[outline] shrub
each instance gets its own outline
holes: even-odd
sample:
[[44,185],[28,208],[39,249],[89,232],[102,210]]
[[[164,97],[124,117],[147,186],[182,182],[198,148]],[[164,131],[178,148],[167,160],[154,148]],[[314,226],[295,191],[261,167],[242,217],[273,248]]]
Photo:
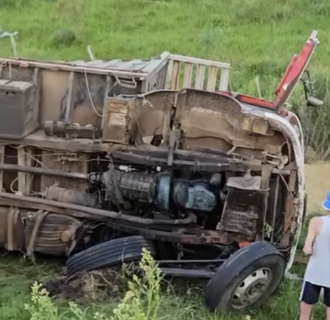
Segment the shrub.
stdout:
[[[98,320],[156,320],[157,318],[160,302],[160,284],[162,279],[160,271],[151,256],[150,253],[144,250],[142,259],[140,263],[141,276],[134,275],[128,285],[129,289],[123,299],[113,311],[111,316],[99,312],[93,313],[93,319]],[[70,301],[67,311],[62,312],[50,297],[48,292],[42,288],[42,284],[34,283],[32,287],[32,291],[30,303],[26,304],[25,309],[30,313],[30,320],[87,320],[91,318],[87,312],[87,309],[83,310],[76,304]]]

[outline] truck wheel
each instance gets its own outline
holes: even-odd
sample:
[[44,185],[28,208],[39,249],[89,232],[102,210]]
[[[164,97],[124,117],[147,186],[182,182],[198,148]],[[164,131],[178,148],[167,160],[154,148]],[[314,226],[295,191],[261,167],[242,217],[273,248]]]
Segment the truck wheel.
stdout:
[[228,313],[247,308],[258,302],[266,300],[278,287],[283,277],[286,265],[284,257],[274,246],[267,242],[262,241],[260,242],[255,242],[237,251],[226,260],[218,269],[214,275],[210,280],[205,291],[205,305],[212,311],[216,311]]
[[143,248],[147,249],[153,257],[156,254],[152,243],[148,241],[141,236],[129,236],[125,237],[119,238],[101,243],[75,254],[68,259],[66,265],[68,274],[72,275],[78,272],[85,272],[93,270],[100,269],[116,265],[122,263],[135,261],[141,259]]

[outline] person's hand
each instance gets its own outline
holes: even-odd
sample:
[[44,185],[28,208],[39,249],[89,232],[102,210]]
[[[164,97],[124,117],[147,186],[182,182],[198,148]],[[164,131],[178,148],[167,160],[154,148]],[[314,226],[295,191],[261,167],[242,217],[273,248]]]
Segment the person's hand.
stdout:
[[303,247],[303,253],[308,256],[311,255],[312,255],[312,246],[306,245]]
[[320,228],[321,221],[319,217],[313,217],[310,221],[309,223],[307,236],[304,245],[303,250],[304,254],[308,256],[312,255],[313,248],[313,244],[316,237],[317,233]]

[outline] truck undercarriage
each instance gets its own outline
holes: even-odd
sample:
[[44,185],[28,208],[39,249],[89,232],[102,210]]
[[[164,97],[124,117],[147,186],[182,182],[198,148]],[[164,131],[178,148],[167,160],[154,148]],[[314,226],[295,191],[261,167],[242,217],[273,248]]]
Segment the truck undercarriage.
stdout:
[[[0,64],[0,187],[0,246],[10,250],[24,251],[30,256],[37,253],[69,257],[67,264],[68,274],[111,266],[123,260],[132,261],[140,258],[142,248],[149,248],[165,275],[211,278],[206,293],[206,303],[210,309],[226,311],[241,309],[273,293],[282,278],[285,267],[291,266],[304,209],[303,150],[299,119],[291,112],[283,113],[277,104],[274,108],[257,105],[267,102],[255,99],[256,104],[246,103],[246,97],[227,92],[228,81],[228,65],[215,63],[186,57],[181,60],[185,63],[181,89],[179,84],[180,68],[174,59],[169,69],[164,54],[147,76],[114,68],[106,68],[8,59]],[[206,66],[210,68],[206,88],[200,72]],[[312,44],[308,59],[316,46],[316,36],[312,34],[305,46]],[[168,72],[176,76],[167,88],[165,82]],[[227,71],[217,80],[216,75],[219,66]],[[231,302],[222,302],[228,289],[231,293]],[[194,84],[192,80],[194,60],[197,65]],[[235,272],[227,272],[235,264]],[[215,92],[216,83],[221,91]]]

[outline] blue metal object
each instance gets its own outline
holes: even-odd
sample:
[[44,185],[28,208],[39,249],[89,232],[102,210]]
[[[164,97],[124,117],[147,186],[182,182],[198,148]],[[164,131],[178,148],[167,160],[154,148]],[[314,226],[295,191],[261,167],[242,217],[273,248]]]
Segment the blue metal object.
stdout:
[[202,185],[194,185],[196,186],[189,187],[188,190],[188,200],[186,204],[186,209],[191,209],[210,212],[211,211],[215,208],[217,200],[215,195],[214,193],[210,191]]
[[208,212],[212,211],[215,207],[217,203],[217,199],[215,194],[203,185],[201,184],[190,185],[190,184],[183,182],[175,182],[174,185],[173,199],[175,204],[180,207],[193,210],[204,211]]
[[157,193],[156,197],[158,206],[163,210],[170,210],[171,204],[178,208],[182,208],[194,210],[210,212],[216,207],[217,203],[217,199],[216,194],[200,183],[194,184],[187,182],[177,181],[173,180],[172,193],[171,192],[171,175],[163,175],[158,179],[157,188]]
[[157,202],[160,208],[164,210],[169,210],[170,202],[170,192],[171,176],[167,175],[162,175],[158,180],[158,186],[157,191],[158,191],[156,196],[157,198]]

